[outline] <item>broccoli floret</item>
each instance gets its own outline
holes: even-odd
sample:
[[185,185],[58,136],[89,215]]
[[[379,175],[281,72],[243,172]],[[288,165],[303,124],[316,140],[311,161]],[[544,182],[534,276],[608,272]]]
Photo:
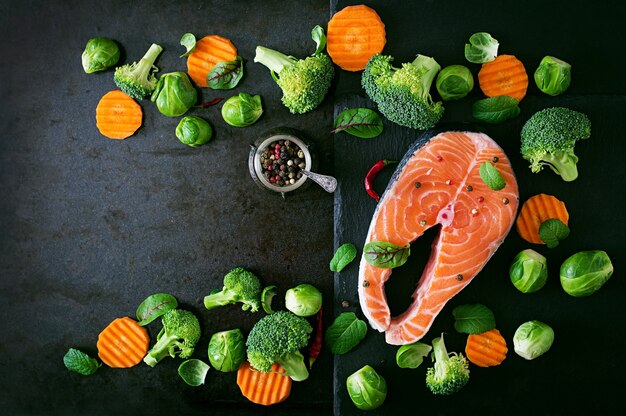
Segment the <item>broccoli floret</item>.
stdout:
[[585,114],[562,107],[555,107],[542,110],[534,114],[524,125],[521,132],[521,151],[523,158],[531,162],[530,168],[533,173],[541,171],[544,166],[548,166],[565,181],[574,181],[578,176],[577,165],[578,157],[573,153],[576,141],[589,138],[591,133],[591,123]]
[[243,303],[242,308],[245,311],[257,312],[260,306],[261,284],[258,278],[252,273],[240,267],[232,270],[226,274],[223,280],[223,289],[220,291],[214,291],[204,297],[204,305],[209,310],[222,306],[232,304],[239,302]]
[[[298,59],[262,46],[257,47],[254,62],[260,63],[270,69],[272,76],[283,92],[282,102],[293,114],[301,114],[312,110],[320,104],[330,87],[334,74],[334,68],[329,56],[320,52],[319,42],[318,49],[315,54],[304,59]],[[322,30],[323,42],[325,45],[325,38]]]
[[304,362],[304,356],[298,351],[307,345],[312,328],[307,320],[287,311],[279,311],[266,316],[256,323],[249,335],[246,343],[248,360],[252,367],[263,372],[270,372],[275,361],[285,369],[285,374],[295,381],[301,381],[308,378],[308,371]]
[[392,66],[393,57],[376,53],[369,61],[362,75],[361,83],[367,94],[377,105],[380,112],[389,120],[402,126],[423,130],[433,127],[440,119],[445,111],[441,102],[433,102],[430,92],[431,86],[441,67],[433,58],[420,55],[411,63],[404,63],[400,69]]
[[426,380],[427,387],[435,394],[449,395],[456,392],[466,385],[469,379],[469,374],[468,362],[462,353],[448,353],[444,343],[443,335],[433,340],[434,360],[435,362],[433,367],[427,369]]
[[144,358],[144,362],[153,368],[160,360],[168,356],[174,357],[178,355],[182,358],[188,358],[193,354],[195,346],[200,337],[201,331],[199,322],[196,316],[190,311],[178,309],[174,309],[169,311],[162,316],[162,321],[163,327],[157,336],[157,342],[147,354]]
[[114,80],[116,84],[123,92],[132,97],[138,99],[142,99],[151,94],[155,89],[158,81],[152,71],[158,71],[157,67],[153,65],[156,59],[163,49],[158,44],[152,44],[149,49],[141,60],[132,64],[127,64],[116,68],[114,76]]

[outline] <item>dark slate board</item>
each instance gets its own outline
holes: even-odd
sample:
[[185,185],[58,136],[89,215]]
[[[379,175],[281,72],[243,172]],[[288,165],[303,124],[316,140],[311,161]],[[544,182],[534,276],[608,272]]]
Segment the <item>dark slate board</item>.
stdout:
[[[542,56],[550,53],[570,61],[574,69],[573,85],[567,93],[556,98],[540,94],[532,80],[528,95],[521,103],[522,115],[499,126],[482,126],[503,148],[511,160],[517,176],[521,201],[541,192],[555,195],[565,202],[570,213],[571,236],[555,249],[527,244],[513,230],[482,272],[443,309],[423,341],[429,342],[444,331],[449,351],[463,351],[466,336],[455,332],[451,311],[457,305],[480,302],[489,306],[495,313],[498,327],[508,342],[509,354],[501,367],[483,369],[472,365],[470,383],[454,396],[436,397],[429,392],[424,382],[428,359],[418,370],[399,369],[395,362],[396,347],[385,344],[384,335],[370,328],[366,339],[350,353],[335,357],[335,415],[363,414],[351,403],[345,385],[346,377],[368,363],[387,379],[389,393],[385,405],[367,414],[387,415],[412,413],[427,414],[576,414],[609,412],[620,408],[621,376],[626,367],[618,358],[626,345],[626,335],[620,318],[626,311],[622,297],[626,288],[621,270],[625,269],[624,245],[626,186],[623,156],[626,152],[622,125],[626,107],[626,87],[618,69],[625,59],[614,55],[621,49],[616,16],[625,14],[622,6],[611,9],[583,6],[582,2],[552,3],[548,7],[526,2],[507,7],[491,2],[478,6],[465,2],[367,2],[379,12],[387,27],[388,51],[402,63],[418,52],[433,56],[444,66],[455,63],[467,64],[475,75],[479,68],[464,61],[463,44],[473,31],[487,30],[500,40],[502,53],[514,53],[527,64],[530,74]],[[420,133],[385,121],[385,131],[377,139],[363,140],[342,133],[335,136],[335,172],[340,184],[335,195],[335,247],[351,241],[361,249],[376,205],[363,189],[364,173],[380,158],[399,160]],[[532,175],[519,153],[519,133],[524,122],[536,111],[551,106],[565,106],[587,113],[592,121],[592,139],[577,146],[580,177],[568,184],[549,171]],[[572,253],[592,249],[604,249],[611,255],[616,272],[604,288],[589,298],[573,298],[562,291],[558,278],[559,265]],[[428,233],[413,244],[411,261],[393,273],[385,288],[394,316],[410,305],[410,297],[421,274],[434,234]],[[550,278],[546,286],[536,294],[523,295],[511,285],[507,271],[514,254],[525,248],[533,248],[548,257]],[[550,352],[534,361],[525,361],[513,352],[512,337],[518,325],[533,318],[545,321],[555,329],[556,339]],[[344,311],[355,311],[362,319],[357,294],[358,264],[357,260],[335,277],[335,316]],[[372,101],[360,96],[359,75],[341,72],[334,115],[345,109],[359,106],[374,108]],[[477,85],[468,98],[447,104],[442,126],[476,128],[471,119],[471,103],[482,97]],[[388,167],[375,182],[380,194],[394,170]],[[584,22],[592,26],[589,32],[570,22]],[[597,62],[618,60],[598,70]],[[340,306],[345,299],[351,304],[347,309]],[[350,2],[340,2],[337,11]],[[595,57],[591,62],[587,51]]]

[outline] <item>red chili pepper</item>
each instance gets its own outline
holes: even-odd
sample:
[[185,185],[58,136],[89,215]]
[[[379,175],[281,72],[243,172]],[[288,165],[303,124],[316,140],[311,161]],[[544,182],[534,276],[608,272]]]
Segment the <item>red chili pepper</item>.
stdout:
[[311,368],[313,364],[319,355],[322,349],[323,333],[322,309],[321,307],[316,316],[317,320],[317,327],[316,331],[315,336],[309,348],[309,368]]
[[398,163],[397,161],[385,160],[380,160],[373,165],[367,173],[365,177],[365,189],[369,195],[373,198],[378,202],[380,198],[377,192],[373,188],[373,182],[379,172],[387,165],[392,164]]
[[221,98],[217,97],[219,98],[214,98],[214,99],[207,102],[201,104],[202,109],[203,108],[206,108],[217,104],[223,100],[223,98]]

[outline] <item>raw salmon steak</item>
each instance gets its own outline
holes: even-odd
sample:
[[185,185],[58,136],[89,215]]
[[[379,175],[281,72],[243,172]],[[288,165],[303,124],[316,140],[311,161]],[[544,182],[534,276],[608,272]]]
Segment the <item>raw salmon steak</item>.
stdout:
[[[404,246],[416,240],[429,228],[439,224],[441,229],[433,244],[431,254],[413,295],[413,304],[398,317],[391,317],[383,286],[392,274],[392,269],[373,267],[362,256],[359,274],[359,297],[362,310],[373,328],[386,332],[386,343],[397,345],[412,343],[424,336],[447,301],[462,290],[482,269],[503,241],[513,225],[519,202],[517,183],[510,162],[501,148],[488,136],[482,133],[462,132],[445,132],[432,137],[427,136],[413,144],[400,163],[376,209],[365,242],[379,241]],[[490,162],[496,167],[506,184],[502,190],[493,190],[480,178],[479,169],[483,162]]]

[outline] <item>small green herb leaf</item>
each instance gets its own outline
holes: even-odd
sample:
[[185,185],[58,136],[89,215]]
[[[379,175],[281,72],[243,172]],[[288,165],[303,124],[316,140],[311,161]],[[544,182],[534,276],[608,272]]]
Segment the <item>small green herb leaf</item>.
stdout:
[[324,30],[321,26],[317,25],[312,29],[311,35],[313,40],[316,44],[316,52],[312,55],[317,55],[321,53],[324,49],[326,45],[327,39]]
[[345,243],[338,248],[333,257],[330,263],[330,270],[334,272],[340,272],[350,263],[355,259],[357,252],[356,248],[353,244],[349,243]]
[[358,319],[355,313],[351,312],[344,312],[339,315],[325,333],[325,342],[334,354],[344,354],[358,345],[365,336],[367,332],[367,324],[362,320]]
[[495,166],[488,161],[482,163],[479,169],[479,173],[482,180],[486,184],[493,190],[497,191],[503,189],[506,185],[506,183]]
[[205,378],[210,366],[202,361],[198,359],[189,359],[180,364],[178,371],[179,376],[183,379],[184,382],[191,386],[199,386],[204,384]]
[[336,133],[343,131],[359,138],[372,138],[381,134],[383,130],[383,122],[380,116],[373,110],[366,108],[354,108],[342,111],[335,120],[334,125],[335,128],[330,133]]
[[217,90],[224,90],[233,89],[239,82],[243,76],[243,59],[238,55],[233,61],[226,61],[217,63],[207,75],[207,83],[210,88]]
[[496,327],[495,317],[492,311],[487,307],[481,304],[468,304],[456,307],[452,312],[455,319],[455,328],[459,333],[475,334],[479,334],[490,330]]
[[499,42],[488,33],[484,32],[479,32],[472,35],[469,40],[470,43],[465,44],[465,57],[470,62],[480,64],[492,61],[496,58],[499,45]]
[[273,298],[277,292],[277,288],[275,285],[271,285],[264,288],[261,295],[261,305],[264,311],[268,314],[274,313],[273,308],[272,310],[271,305]]
[[158,293],[150,296],[143,301],[139,306],[136,312],[139,325],[144,326],[161,316],[171,309],[175,309],[178,305],[176,298],[171,295],[163,293]]
[[560,241],[568,237],[570,232],[568,226],[558,219],[552,218],[545,221],[540,225],[539,230],[539,236],[542,241],[546,244],[548,248],[553,248],[559,245]]
[[186,48],[186,52],[179,57],[182,58],[189,55],[195,49],[196,45],[196,40],[195,36],[191,33],[186,33],[181,37],[180,42],[180,44]]
[[472,106],[472,111],[473,117],[481,121],[492,124],[498,124],[510,119],[518,116],[521,110],[518,106],[518,102],[515,98],[507,96],[497,96],[476,101]]
[[429,354],[432,349],[432,346],[419,342],[414,342],[416,343],[401,346],[396,353],[396,359],[397,365],[401,368],[409,368],[413,369],[418,367],[422,363],[424,358]]
[[382,268],[394,268],[402,266],[407,260],[410,254],[410,244],[403,246],[399,246],[386,242],[373,241],[366,244],[363,250],[365,259],[371,266]]
[[72,348],[71,347],[65,355],[63,359],[64,364],[68,370],[87,376],[92,374],[96,372],[101,365],[96,359],[91,357],[85,353],[79,350]]

